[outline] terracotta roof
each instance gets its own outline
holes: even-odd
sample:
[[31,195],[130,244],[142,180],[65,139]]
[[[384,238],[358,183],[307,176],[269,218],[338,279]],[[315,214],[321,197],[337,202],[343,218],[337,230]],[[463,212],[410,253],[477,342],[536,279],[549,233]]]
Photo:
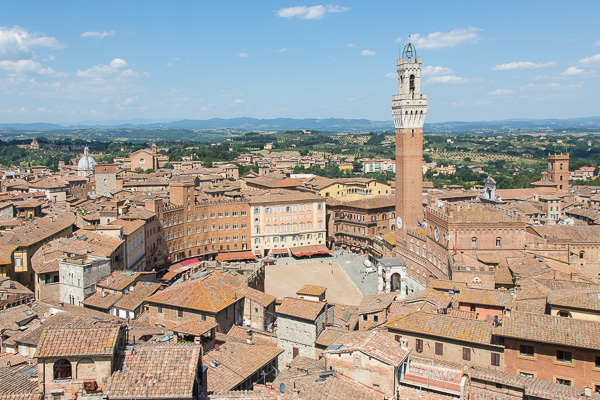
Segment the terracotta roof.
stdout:
[[321,196],[312,193],[283,190],[275,190],[267,193],[267,194],[249,197],[248,202],[249,200],[250,205],[277,203],[285,204],[285,203],[308,202],[325,202],[325,198]]
[[439,290],[441,289],[444,290],[454,290],[458,291],[462,289],[467,287],[465,282],[457,282],[449,280],[434,279],[430,279],[429,284],[432,288]]
[[124,294],[114,305],[114,307],[127,310],[133,311],[137,309],[146,299],[148,297],[155,293],[159,289],[161,285],[159,283],[145,282],[137,282],[135,286],[133,291],[129,290],[128,293]]
[[452,298],[447,295],[432,288],[429,288],[411,293],[403,299],[401,301],[404,303],[408,304],[416,302],[421,302],[425,301],[442,308],[446,308],[452,302]]
[[251,376],[258,370],[279,356],[283,351],[283,349],[271,346],[249,345],[232,341],[228,341],[219,346],[219,350],[211,350],[202,357],[202,364],[208,367],[207,374],[207,383],[208,391],[222,391],[231,390]]
[[505,290],[498,290],[476,289],[466,288],[468,289],[462,289],[456,298],[459,303],[476,304],[499,307],[512,308],[514,299],[511,295],[511,293]]
[[111,222],[112,225],[121,226],[123,227],[123,233],[126,235],[130,235],[134,233],[139,229],[145,226],[145,221],[143,220],[129,220],[117,219]]
[[3,231],[0,237],[0,245],[19,247],[20,246],[28,246],[35,243],[38,243],[73,225],[75,221],[74,215],[69,212],[61,212],[60,215],[53,216],[49,215],[41,218],[37,218],[11,230]]
[[338,341],[344,334],[349,331],[346,329],[334,327],[327,327],[321,331],[315,342],[315,346],[316,345],[324,347],[328,347],[333,344],[338,342]]
[[32,188],[48,189],[57,188],[61,188],[66,189],[68,186],[68,182],[61,177],[55,176],[51,176],[49,177],[40,179],[35,181],[29,182],[29,187]]
[[16,331],[20,332],[22,327],[26,326],[33,320],[37,318],[40,313],[42,315],[50,309],[43,304],[35,303],[35,307],[33,308],[28,305],[20,305],[3,310],[0,310],[0,332],[7,330]]
[[327,289],[326,287],[308,284],[307,284],[297,291],[296,294],[302,295],[319,296],[323,294],[324,294]]
[[84,306],[86,306],[108,311],[109,311],[116,302],[120,299],[123,294],[119,292],[115,293],[111,291],[97,291],[83,301]]
[[531,226],[527,228],[530,229],[541,237],[551,241],[558,240],[565,240],[577,243],[596,243],[600,235],[600,225],[583,226],[569,225],[547,225],[543,226]]
[[600,322],[583,320],[547,315],[523,312],[512,312],[510,317],[504,317],[502,327],[495,332],[496,335],[538,342],[555,344],[566,346],[600,350]]
[[156,293],[147,299],[147,302],[203,311],[212,313],[216,313],[235,303],[240,299],[235,288],[221,280],[216,275],[210,274],[204,277],[187,281],[170,286],[170,287]]
[[200,336],[208,332],[219,325],[217,323],[208,321],[194,320],[179,325],[171,329],[174,332],[197,336]]
[[372,313],[381,311],[389,307],[393,300],[395,299],[396,295],[395,293],[381,293],[379,294],[367,295],[363,297],[362,301],[357,311],[358,314]]
[[512,285],[514,284],[513,277],[511,273],[509,268],[506,266],[501,266],[497,267],[494,273],[494,278],[495,284],[506,285]]
[[456,317],[440,314],[436,314],[420,311],[418,311],[388,322],[386,325],[387,329],[409,332],[431,336],[442,337],[459,341],[491,345],[492,333],[492,326],[487,322],[480,320],[476,320]]
[[344,206],[363,209],[370,209],[390,207],[395,207],[395,197],[392,195],[382,195],[368,198],[345,202],[343,204]]
[[48,328],[43,332],[40,343],[36,351],[36,357],[40,358],[51,357],[82,356],[104,355],[109,356],[114,354],[117,345],[121,327],[115,326],[109,327],[87,328]]
[[600,311],[600,288],[596,287],[597,288],[583,289],[571,289],[555,290],[548,293],[547,300],[549,305],[588,310]]
[[[251,328],[234,325],[230,329],[227,333],[226,340],[230,340],[237,341],[243,343],[247,343],[247,337],[250,331],[252,332],[253,338],[253,343],[257,345],[268,346],[273,346],[277,347],[277,335],[274,333]],[[222,337],[222,334],[218,333],[217,334],[218,337]]]
[[231,399],[244,400],[297,400],[296,394],[290,393],[281,393],[278,389],[267,386],[256,384],[253,385],[253,390],[244,390],[218,391],[209,395],[209,400],[227,400]]
[[0,368],[5,368],[11,366],[15,366],[20,364],[27,363],[30,359],[20,354],[14,353],[2,353],[0,356]]
[[294,387],[300,392],[302,399],[335,400],[343,400],[347,399],[360,400],[383,400],[385,397],[384,393],[357,382],[341,374],[332,375],[325,378],[320,378],[320,373],[325,371],[325,366],[324,357],[320,360],[314,360],[301,357],[296,357],[290,362],[290,366],[286,369],[282,368],[277,379],[273,383],[273,387],[278,387],[283,382],[288,388]]
[[362,332],[348,332],[334,342],[337,345],[341,345],[341,347],[334,349],[328,349],[324,350],[323,354],[332,354],[351,353],[355,351],[360,351],[389,365],[398,366],[407,358],[411,350],[405,350],[401,348],[399,343],[395,341],[383,333],[376,331],[366,331]]
[[105,288],[112,290],[122,291],[132,285],[143,275],[148,274],[148,273],[139,272],[123,271],[114,271],[109,275],[99,280],[97,284],[98,287]]
[[30,365],[26,363],[15,366],[7,367],[0,367],[0,398],[4,400],[30,400],[39,399],[37,392],[38,379],[37,378],[37,365],[35,364]]
[[278,308],[277,313],[279,315],[284,315],[298,318],[311,321],[315,321],[327,304],[326,302],[314,301],[296,298],[286,297]]
[[195,381],[200,363],[201,349],[199,345],[188,343],[177,343],[159,344],[153,343],[142,345],[136,345],[133,352],[124,356],[122,369],[113,373],[106,383],[107,392],[111,399],[153,398],[164,399],[194,399]]
[[237,288],[237,292],[246,297],[257,303],[263,307],[267,307],[271,304],[275,302],[276,297],[261,291],[255,289],[245,285],[244,283]]
[[[583,388],[572,387],[548,381],[506,372],[499,370],[480,367],[472,367],[469,371],[472,380],[481,381],[509,387],[518,388],[523,390],[525,395],[536,399],[559,400],[576,400],[582,398]],[[477,400],[482,399],[498,399],[498,397],[490,397],[490,392],[486,390],[485,396],[481,397],[476,397]],[[593,394],[591,398],[596,399],[600,398],[599,394]],[[472,383],[471,388],[475,387]],[[496,394],[499,392],[492,392]]]

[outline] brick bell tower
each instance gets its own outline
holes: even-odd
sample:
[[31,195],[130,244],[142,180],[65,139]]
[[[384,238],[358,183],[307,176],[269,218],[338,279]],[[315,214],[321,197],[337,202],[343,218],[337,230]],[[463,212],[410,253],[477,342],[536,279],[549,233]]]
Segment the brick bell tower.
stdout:
[[395,126],[396,148],[396,187],[395,198],[397,219],[396,224],[396,235],[398,239],[406,238],[406,231],[418,228],[418,221],[423,221],[422,192],[422,166],[423,128],[427,107],[426,95],[420,93],[420,84],[422,64],[421,57],[417,57],[416,50],[413,44],[409,42],[403,49],[401,57],[397,60],[398,94],[393,96],[391,109]]

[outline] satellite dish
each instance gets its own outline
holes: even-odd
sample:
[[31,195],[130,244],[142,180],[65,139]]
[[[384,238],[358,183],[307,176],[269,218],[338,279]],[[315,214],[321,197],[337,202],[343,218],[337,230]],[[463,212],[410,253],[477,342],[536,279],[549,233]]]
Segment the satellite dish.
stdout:
[[286,389],[285,383],[282,383],[279,385],[279,389],[281,393],[285,393]]

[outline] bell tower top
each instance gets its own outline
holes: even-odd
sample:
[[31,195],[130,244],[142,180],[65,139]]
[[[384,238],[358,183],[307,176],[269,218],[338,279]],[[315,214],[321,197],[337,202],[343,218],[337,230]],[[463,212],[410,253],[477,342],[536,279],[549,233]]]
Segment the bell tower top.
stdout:
[[425,94],[421,94],[420,89],[422,63],[421,58],[417,56],[417,52],[415,46],[409,41],[405,46],[400,57],[397,62],[398,94],[393,96],[392,101],[392,113],[396,129],[407,128],[423,128],[424,121],[427,110],[427,98]]
[[416,52],[416,50],[410,41],[409,41],[406,46],[405,46],[402,54],[402,58],[408,58],[409,60],[413,58],[414,56],[415,58],[417,57]]

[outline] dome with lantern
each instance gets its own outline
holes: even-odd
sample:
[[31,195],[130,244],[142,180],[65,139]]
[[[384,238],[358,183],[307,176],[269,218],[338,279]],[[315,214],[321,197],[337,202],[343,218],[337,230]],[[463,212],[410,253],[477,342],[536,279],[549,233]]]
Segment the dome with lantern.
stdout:
[[78,163],[78,168],[77,168],[79,176],[86,176],[94,173],[94,169],[96,164],[95,160],[90,156],[88,147],[86,146],[84,150],[84,153]]

